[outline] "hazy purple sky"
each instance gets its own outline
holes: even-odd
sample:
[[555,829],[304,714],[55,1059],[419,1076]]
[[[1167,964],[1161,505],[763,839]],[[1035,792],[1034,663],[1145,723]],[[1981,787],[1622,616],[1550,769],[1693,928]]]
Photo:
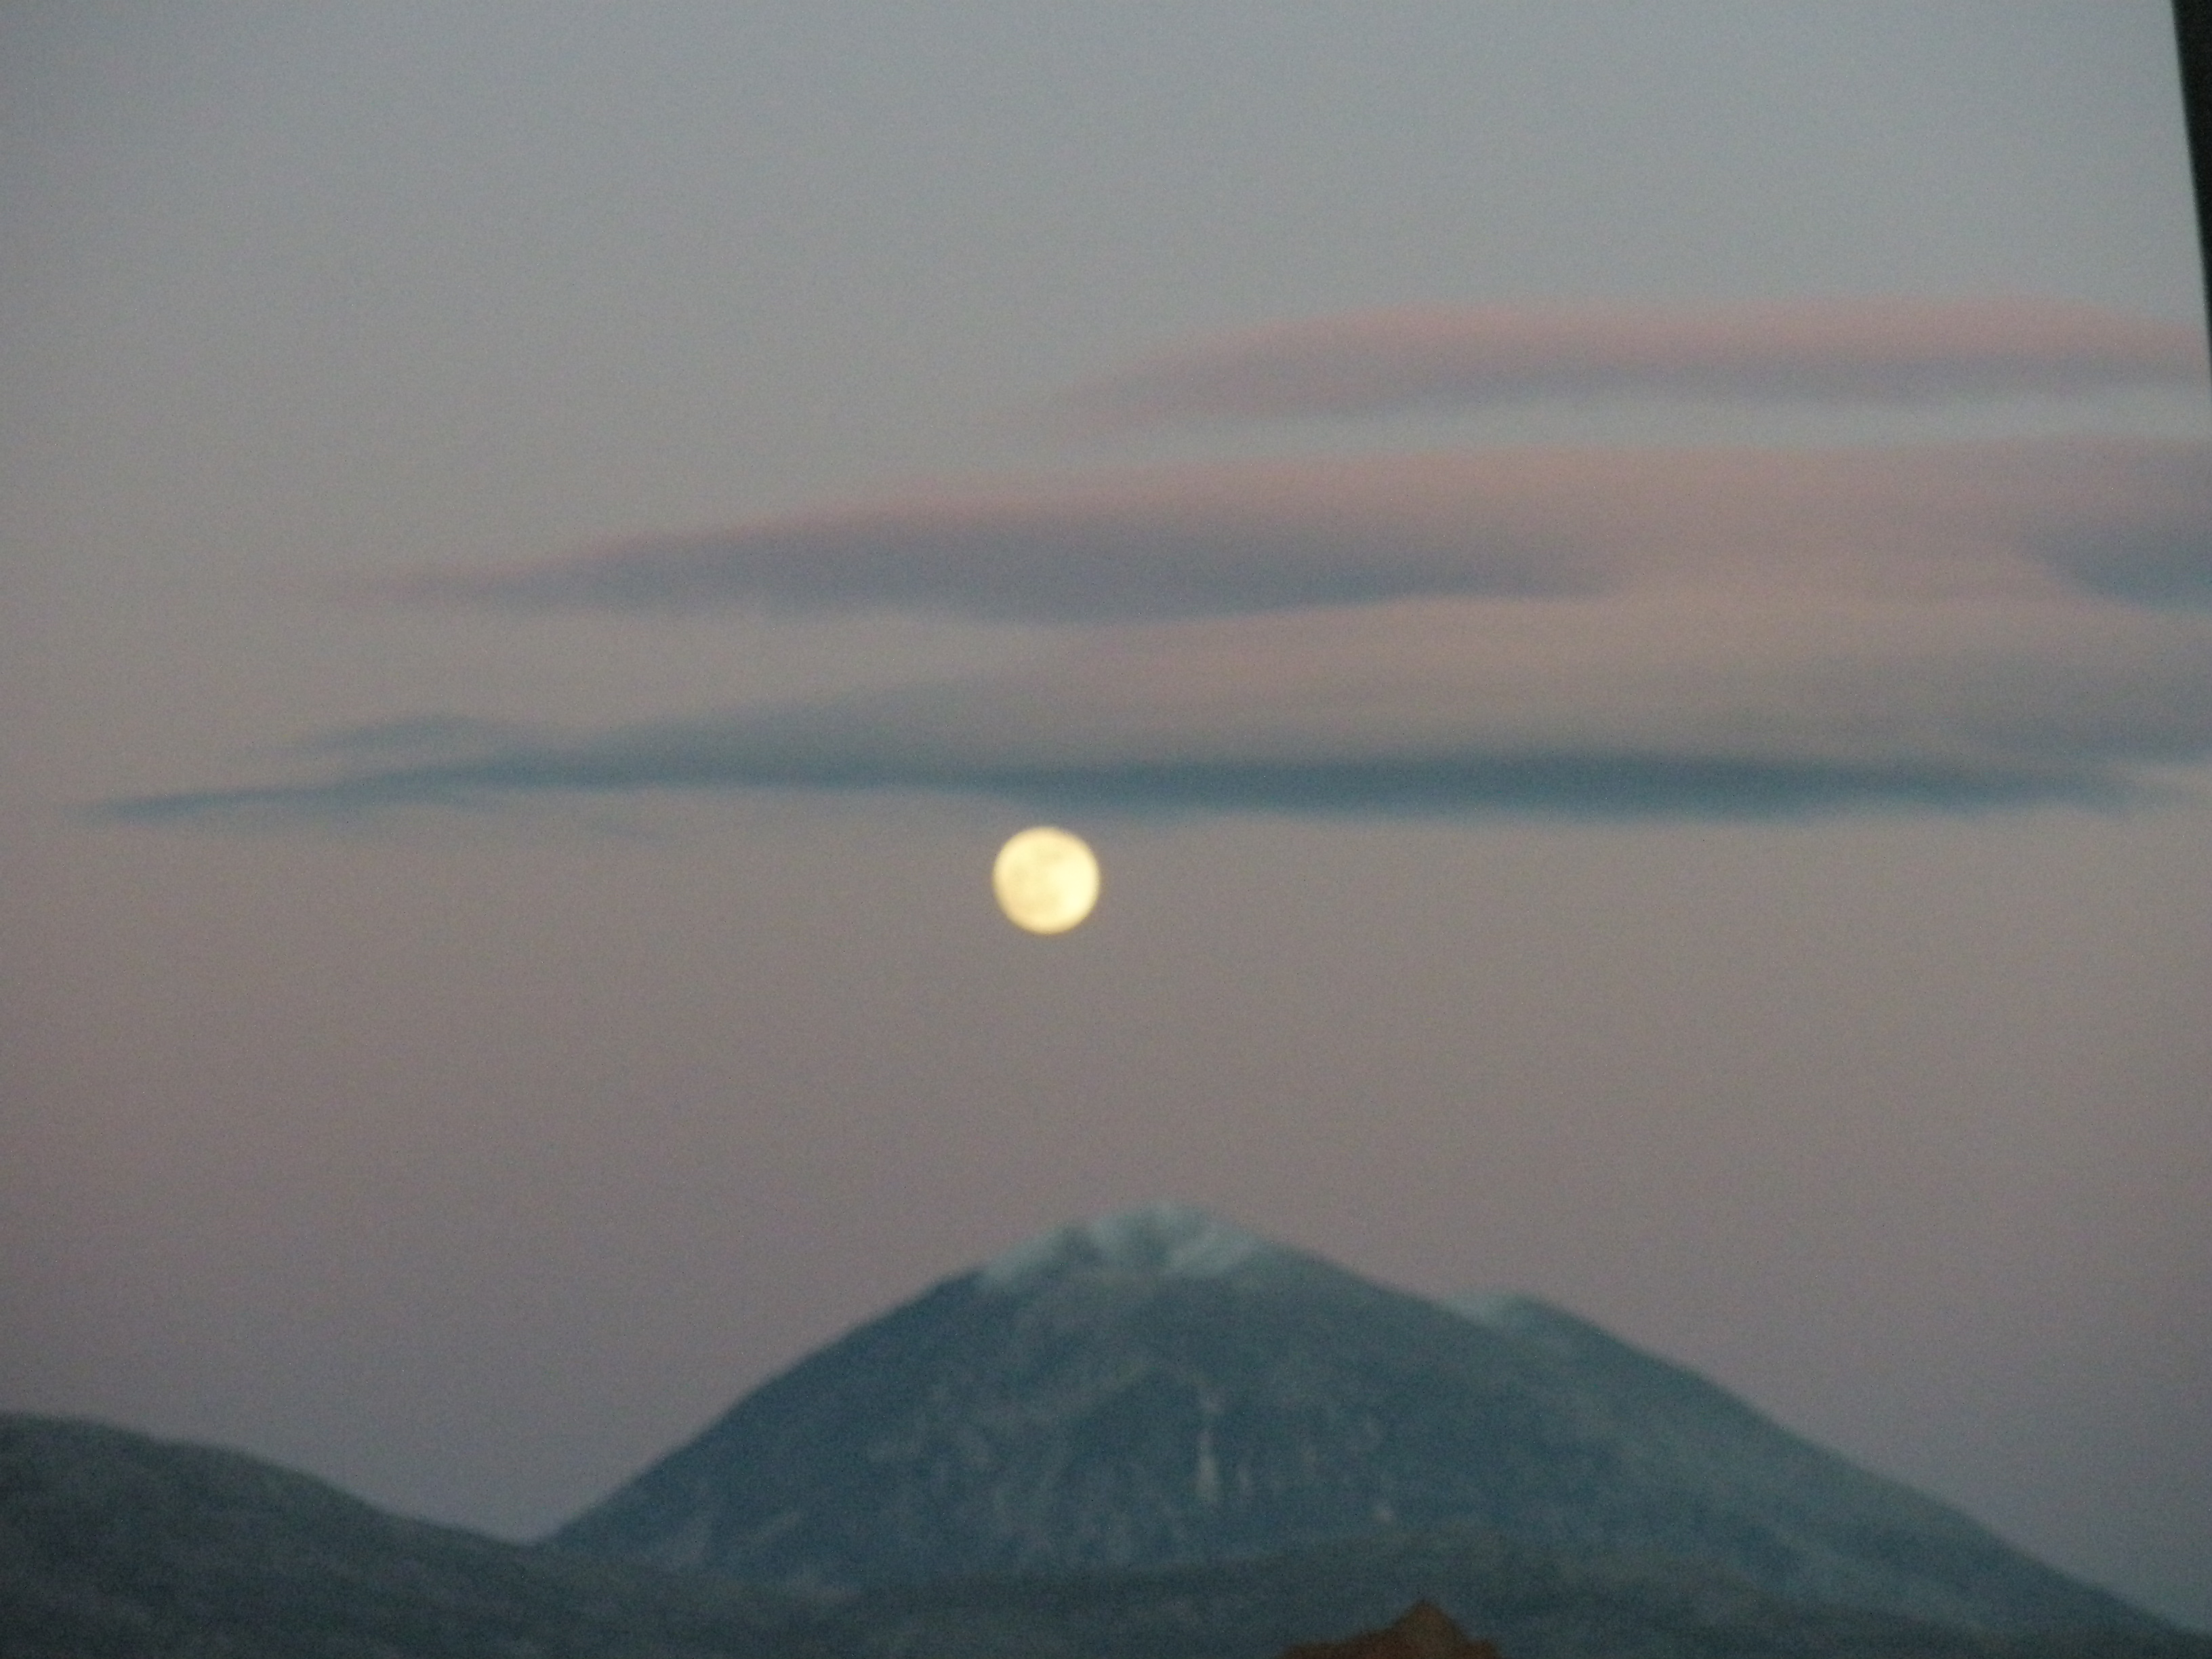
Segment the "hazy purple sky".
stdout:
[[[1954,1502],[2063,1567],[2212,1627],[2212,401],[2168,10],[2162,2],[901,4],[13,7],[0,22],[0,1407],[77,1413],[273,1455],[403,1510],[523,1536],[565,1518],[813,1345],[1042,1227],[1158,1196],[1181,1197],[1416,1291],[1529,1290],[1714,1376],[1792,1427]],[[1106,869],[1098,914],[1058,940],[1018,934],[989,901],[998,842],[1042,814],[1085,833]]]

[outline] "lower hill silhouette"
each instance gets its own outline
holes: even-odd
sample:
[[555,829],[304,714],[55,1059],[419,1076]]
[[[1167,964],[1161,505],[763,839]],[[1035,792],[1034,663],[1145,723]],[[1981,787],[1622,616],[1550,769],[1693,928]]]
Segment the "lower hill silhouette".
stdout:
[[132,1659],[191,1655],[197,1659],[478,1659],[478,1656],[546,1656],[548,1659],[636,1659],[772,1653],[766,1634],[800,1610],[789,1598],[714,1579],[641,1574],[390,1516],[315,1480],[232,1452],[162,1443],[117,1429],[49,1418],[0,1416],[0,1659]]
[[1536,1548],[1697,1561],[1784,1599],[1870,1609],[1990,1632],[2156,1629],[2147,1614],[2033,1559],[1960,1513],[1795,1437],[1717,1386],[1530,1297],[1504,1297],[1455,1308],[1391,1289],[1194,1210],[1158,1205],[1048,1233],[862,1326],[742,1399],[714,1425],[553,1534],[556,1548],[817,1591],[867,1591],[979,1576],[1044,1576],[1249,1560],[1382,1531],[1485,1528]]
[[1424,1598],[1518,1659],[2212,1659],[2212,1638],[2161,1630],[2000,1637],[1877,1613],[1787,1601],[1710,1566],[1536,1548],[1474,1528],[1386,1531],[1303,1555],[1157,1571],[954,1583],[885,1591],[829,1602],[647,1566],[597,1561],[392,1516],[314,1480],[232,1452],[163,1443],[112,1427],[38,1417],[0,1416],[0,1659],[1273,1659],[1287,1647],[1389,1622]]

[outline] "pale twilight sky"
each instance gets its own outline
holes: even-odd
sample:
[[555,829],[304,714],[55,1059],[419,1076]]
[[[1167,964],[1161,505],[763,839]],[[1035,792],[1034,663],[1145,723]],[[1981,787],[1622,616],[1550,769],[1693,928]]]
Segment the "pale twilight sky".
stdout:
[[[1525,1288],[1709,1373],[1796,1429],[1950,1500],[2068,1570],[2212,1626],[2212,821],[2199,285],[2167,9],[2156,2],[843,5],[25,6],[0,17],[0,1406],[88,1414],[273,1455],[410,1512],[532,1535],[578,1509],[815,1344],[1043,1226],[1171,1194],[1411,1289]],[[1099,848],[1108,885],[1094,920],[1056,942],[1017,935],[989,906],[990,854],[1042,799]],[[1534,744],[1555,767],[1533,791],[1492,764]],[[1883,352],[1937,343],[1913,397]],[[1654,372],[1652,343],[1689,339],[1704,367]],[[1747,816],[1746,790],[1819,810]],[[833,772],[866,787],[761,788]]]

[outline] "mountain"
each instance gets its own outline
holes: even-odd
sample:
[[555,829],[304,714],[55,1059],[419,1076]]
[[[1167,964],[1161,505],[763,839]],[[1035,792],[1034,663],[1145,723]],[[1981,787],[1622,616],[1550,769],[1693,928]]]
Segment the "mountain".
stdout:
[[1273,1659],[1289,1645],[1374,1627],[1422,1597],[1494,1642],[1506,1659],[2212,1659],[2212,1638],[2171,1632],[2077,1637],[1979,1635],[1887,1614],[1788,1603],[1713,1568],[1538,1548],[1470,1528],[1382,1532],[1300,1556],[1146,1572],[955,1583],[876,1592],[832,1604],[750,1589],[710,1576],[574,1557],[397,1518],[310,1479],[242,1455],[84,1423],[0,1415],[0,1659]]
[[1771,1595],[1993,1631],[2157,1629],[2147,1615],[2031,1559],[1960,1513],[1797,1438],[1720,1389],[1541,1302],[1509,1297],[1458,1310],[1381,1285],[1184,1206],[1159,1205],[1054,1231],[869,1322],[747,1395],[712,1426],[553,1534],[557,1549],[726,1575],[805,1591],[857,1591],[979,1576],[1060,1574],[1249,1559],[1392,1528],[1486,1527],[1522,1544],[1711,1564]]
[[1715,1567],[1524,1545],[1476,1528],[1443,1528],[1418,1532],[1391,1529],[1294,1555],[1158,1571],[1018,1580],[971,1580],[869,1594],[828,1614],[816,1628],[830,1650],[847,1659],[1273,1659],[1287,1647],[1374,1627],[1420,1598],[1432,1601],[1510,1659],[2212,1659],[2212,1636],[2112,1632],[2002,1635],[1966,1631],[1889,1613],[1784,1601]]
[[0,1659],[475,1659],[486,1655],[570,1659],[754,1659],[786,1653],[768,1634],[816,1610],[791,1598],[696,1575],[683,1578],[552,1553],[390,1516],[319,1481],[233,1452],[164,1443],[103,1425],[46,1418],[0,1416]]

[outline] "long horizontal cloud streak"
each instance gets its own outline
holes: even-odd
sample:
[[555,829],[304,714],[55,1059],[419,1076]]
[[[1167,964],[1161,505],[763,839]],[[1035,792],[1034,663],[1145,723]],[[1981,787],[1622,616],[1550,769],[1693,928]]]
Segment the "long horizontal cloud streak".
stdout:
[[258,809],[350,811],[409,803],[461,804],[529,793],[766,787],[938,789],[1097,805],[1353,811],[1492,808],[1598,814],[1762,814],[1882,803],[1955,806],[2125,793],[2132,765],[2200,759],[2212,750],[2212,618],[2087,600],[1723,599],[1705,593],[1598,600],[1431,600],[1087,632],[1055,661],[1015,673],[697,722],[651,724],[573,741],[516,743],[428,764],[355,769],[293,785],[118,801],[111,812],[144,820]]
[[114,802],[110,811],[137,819],[672,789],[899,787],[986,793],[1044,801],[1325,811],[1503,808],[1591,813],[1781,813],[1869,803],[1962,805],[2125,794],[2142,767],[2212,755],[2212,454],[2202,444],[2052,441],[1832,452],[1540,450],[1139,472],[1063,485],[931,495],[676,543],[639,543],[502,575],[424,580],[416,595],[514,604],[924,607],[1060,624],[1055,653],[1018,672],[565,739],[427,721],[323,746],[330,773],[286,784]]
[[634,539],[568,558],[486,574],[428,573],[397,584],[400,595],[418,601],[683,611],[731,605],[797,611],[908,610],[1044,623],[1123,622],[1449,595],[1523,599],[1583,597],[1652,585],[2028,595],[2083,590],[2164,604],[2212,600],[2212,453],[2196,444],[2043,441],[1833,452],[1530,450],[1163,469],[962,492],[938,491],[696,535]]
[[1073,392],[1055,411],[1075,429],[1101,434],[1181,422],[1340,416],[1425,408],[1480,407],[1538,398],[1654,395],[1899,404],[2010,393],[2076,392],[2124,384],[2203,384],[2207,374],[2204,337],[2198,327],[2049,301],[2000,298],[1970,301],[1832,301],[1694,311],[1626,307],[1416,308],[1327,317],[1193,343]]

